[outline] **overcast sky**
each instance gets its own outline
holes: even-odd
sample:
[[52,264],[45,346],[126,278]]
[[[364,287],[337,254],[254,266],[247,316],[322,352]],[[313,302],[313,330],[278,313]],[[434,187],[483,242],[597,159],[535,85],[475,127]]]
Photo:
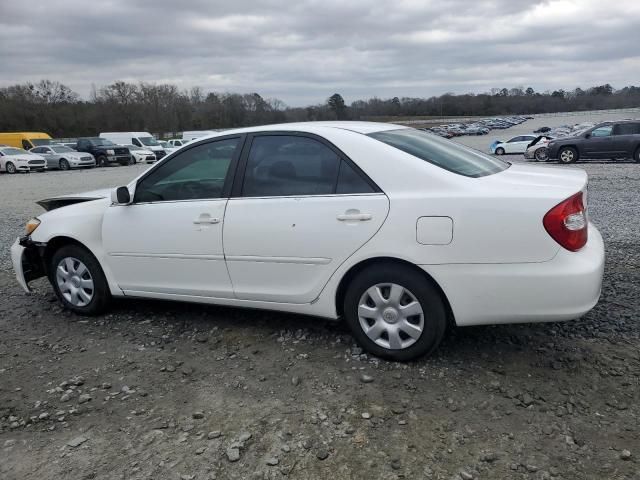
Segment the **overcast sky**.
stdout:
[[482,92],[494,87],[532,86],[537,90],[583,87],[610,82],[616,89],[640,81],[640,0],[576,0],[572,1],[484,0],[292,0],[287,2],[271,0],[0,0],[0,86],[46,78],[63,82],[85,97],[94,83],[98,87],[117,80],[173,83],[184,89],[199,85],[204,91],[257,92],[266,97],[277,97],[292,106],[320,103],[333,93],[340,92],[348,103],[359,98],[438,95],[447,92]]

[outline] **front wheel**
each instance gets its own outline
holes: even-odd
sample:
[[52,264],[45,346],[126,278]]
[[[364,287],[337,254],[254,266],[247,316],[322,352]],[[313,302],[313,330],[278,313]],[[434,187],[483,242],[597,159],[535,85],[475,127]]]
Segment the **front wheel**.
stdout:
[[566,147],[559,150],[558,156],[560,163],[567,164],[575,163],[578,159],[578,154],[577,150],[572,147]]
[[95,315],[104,311],[108,305],[111,297],[107,282],[99,262],[89,251],[79,245],[68,245],[60,248],[52,256],[49,266],[49,279],[57,296],[66,308],[80,314],[87,315]]
[[96,166],[101,167],[105,167],[107,163],[107,158],[104,156],[98,156],[96,159]]
[[382,264],[367,268],[358,274],[348,287],[344,301],[344,317],[358,343],[367,351],[377,356],[396,361],[408,361],[432,352],[441,341],[446,329],[446,310],[442,299],[437,289],[420,273],[410,268],[394,264]]
[[69,170],[70,168],[69,162],[65,159],[60,159],[59,164],[59,168],[62,170]]
[[495,152],[496,155],[504,155],[505,153],[505,152],[504,148],[500,147],[496,149]]
[[548,158],[548,151],[546,147],[543,147],[536,150],[534,155],[536,160],[539,161],[546,161]]
[[15,174],[17,170],[15,166],[12,162],[7,162],[5,166],[6,172],[10,174]]

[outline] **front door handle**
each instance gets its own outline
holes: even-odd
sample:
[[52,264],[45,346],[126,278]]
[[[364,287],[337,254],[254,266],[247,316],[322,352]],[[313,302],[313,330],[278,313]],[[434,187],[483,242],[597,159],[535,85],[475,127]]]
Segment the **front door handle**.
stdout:
[[216,224],[220,223],[220,219],[218,218],[212,217],[208,214],[201,214],[197,219],[192,222],[197,225],[206,224]]
[[371,214],[363,213],[344,213],[346,214],[341,214],[337,216],[337,220],[342,221],[367,221],[372,219],[372,215]]

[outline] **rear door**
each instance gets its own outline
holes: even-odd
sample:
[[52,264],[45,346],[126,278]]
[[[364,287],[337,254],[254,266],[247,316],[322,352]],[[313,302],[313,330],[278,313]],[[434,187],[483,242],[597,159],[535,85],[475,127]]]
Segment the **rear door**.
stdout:
[[356,165],[334,146],[322,138],[311,134],[288,132],[270,132],[249,135],[226,213],[223,239],[227,265],[236,297],[242,299],[288,303],[308,303],[317,298],[321,290],[338,266],[372,237],[382,225],[388,213],[389,205],[387,197]]
[[614,126],[612,139],[613,143],[613,148],[617,157],[622,158],[631,158],[633,155],[640,136],[640,123],[624,122],[626,123],[621,123]]

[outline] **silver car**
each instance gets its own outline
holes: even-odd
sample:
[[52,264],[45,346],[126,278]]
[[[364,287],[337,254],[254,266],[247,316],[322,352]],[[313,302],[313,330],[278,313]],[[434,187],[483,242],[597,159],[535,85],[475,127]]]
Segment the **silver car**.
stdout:
[[55,169],[68,170],[72,168],[89,167],[95,167],[96,163],[95,159],[92,154],[84,152],[79,152],[63,145],[51,144],[53,145],[41,146],[33,148],[29,151],[38,154],[45,158],[49,169]]

